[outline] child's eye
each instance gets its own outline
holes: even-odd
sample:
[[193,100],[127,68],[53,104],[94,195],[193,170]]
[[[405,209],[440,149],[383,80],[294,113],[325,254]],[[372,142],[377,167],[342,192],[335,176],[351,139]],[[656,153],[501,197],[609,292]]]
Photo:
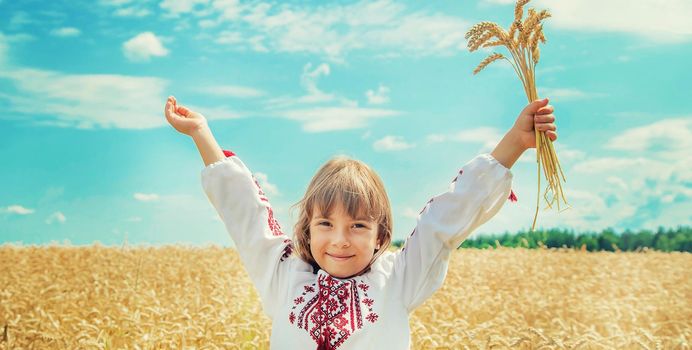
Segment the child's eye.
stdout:
[[357,223],[357,224],[352,225],[356,228],[367,228],[367,226],[366,225]]
[[326,221],[322,221],[324,222],[319,222],[318,225],[326,226],[330,226],[330,223]]

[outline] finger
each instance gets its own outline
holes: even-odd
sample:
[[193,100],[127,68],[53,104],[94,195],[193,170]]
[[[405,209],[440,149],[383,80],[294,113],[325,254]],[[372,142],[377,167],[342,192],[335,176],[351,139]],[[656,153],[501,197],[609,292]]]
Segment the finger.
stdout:
[[548,103],[548,99],[547,98],[540,100],[536,100],[527,105],[522,112],[522,115],[534,115],[540,108],[545,107]]
[[179,114],[183,116],[189,116],[190,110],[184,106],[178,106],[176,110],[178,113]]
[[555,121],[555,116],[551,114],[547,114],[549,115],[536,115],[534,119],[535,123],[551,123]]
[[548,105],[546,106],[541,108],[537,110],[536,114],[550,114],[554,112],[554,108],[552,105]]
[[175,112],[173,108],[173,104],[169,101],[166,105],[166,109],[165,114],[168,121],[171,122],[171,123],[180,118]]
[[166,117],[166,118],[170,120],[171,118],[171,101],[170,99],[166,102],[164,110],[164,114]]
[[556,141],[558,137],[557,134],[557,132],[553,131],[547,131],[546,134],[551,141]]
[[547,123],[543,123],[539,124],[535,124],[535,126],[536,130],[543,131],[550,131],[548,130],[556,131],[556,129],[557,129],[555,124]]

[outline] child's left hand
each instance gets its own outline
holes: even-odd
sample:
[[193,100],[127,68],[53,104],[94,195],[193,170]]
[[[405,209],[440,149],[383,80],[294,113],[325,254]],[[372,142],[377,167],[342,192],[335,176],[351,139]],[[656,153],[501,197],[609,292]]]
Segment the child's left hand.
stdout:
[[551,141],[555,141],[557,138],[556,126],[554,123],[556,118],[553,114],[554,110],[553,106],[548,105],[548,99],[533,101],[524,108],[520,114],[511,130],[516,134],[522,146],[527,149],[536,147],[536,141],[535,130],[544,131],[546,135]]

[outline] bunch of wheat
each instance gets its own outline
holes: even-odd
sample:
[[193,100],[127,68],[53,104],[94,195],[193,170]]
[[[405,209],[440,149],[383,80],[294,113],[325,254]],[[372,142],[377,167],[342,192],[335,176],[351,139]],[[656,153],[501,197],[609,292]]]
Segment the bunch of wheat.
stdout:
[[[538,12],[534,8],[529,9],[526,19],[522,18],[524,13],[523,8],[530,0],[518,0],[515,7],[515,18],[508,31],[493,22],[482,22],[475,25],[467,32],[465,37],[468,41],[468,49],[472,52],[480,48],[503,46],[512,54],[513,62],[500,53],[493,53],[481,62],[473,72],[474,76],[492,62],[502,59],[507,60],[512,66],[522,82],[529,103],[538,99],[535,81],[535,68],[540,58],[539,41],[544,44],[546,40],[543,30],[542,21],[552,15],[545,9]],[[544,198],[548,205],[545,209],[552,208],[552,204],[556,201],[560,211],[559,197],[567,204],[562,188],[558,171],[562,177],[562,182],[566,181],[551,141],[543,131],[535,130],[538,171],[538,190],[540,194],[540,175],[541,163],[544,167],[544,174],[548,182],[544,195]],[[531,230],[535,229],[536,220],[539,208],[539,197],[537,197],[536,211]],[[548,199],[548,192],[552,192],[552,199]]]

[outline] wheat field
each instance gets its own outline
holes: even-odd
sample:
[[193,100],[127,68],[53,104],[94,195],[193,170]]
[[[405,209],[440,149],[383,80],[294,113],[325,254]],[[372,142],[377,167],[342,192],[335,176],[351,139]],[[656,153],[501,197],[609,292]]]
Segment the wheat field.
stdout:
[[[268,349],[271,321],[262,314],[257,295],[241,265],[236,251],[230,248],[173,246],[157,247],[107,247],[98,244],[87,247],[0,245],[0,349]],[[689,349],[692,338],[692,256],[688,253],[667,253],[648,251],[635,253],[587,252],[564,249],[500,249],[460,250],[453,253],[445,286],[413,313],[410,322],[413,349]]]

